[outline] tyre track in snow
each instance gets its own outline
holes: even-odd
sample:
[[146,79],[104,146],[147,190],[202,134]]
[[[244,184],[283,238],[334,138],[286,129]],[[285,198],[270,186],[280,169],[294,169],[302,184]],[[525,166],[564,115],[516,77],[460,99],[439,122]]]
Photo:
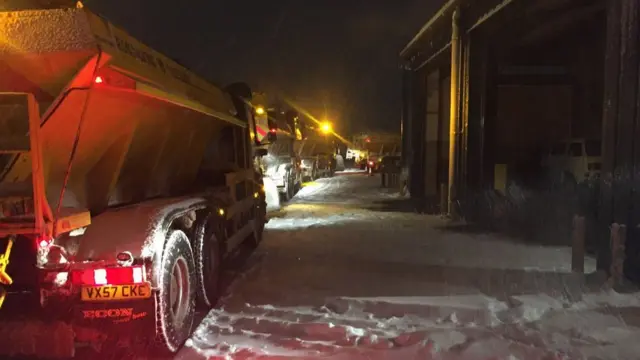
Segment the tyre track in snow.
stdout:
[[[540,325],[528,326],[550,312],[564,313],[565,307],[529,305],[511,298],[509,294],[537,292],[537,286],[562,286],[562,277],[558,284],[545,284],[546,274],[513,269],[514,276],[505,276],[512,265],[500,266],[503,260],[530,260],[531,256],[554,257],[563,263],[567,254],[510,244],[485,237],[451,235],[435,228],[442,221],[420,215],[384,212],[372,209],[372,202],[390,194],[379,189],[379,178],[354,175],[319,180],[304,189],[268,224],[263,244],[249,258],[250,267],[239,268],[227,295],[206,317],[176,359],[398,359],[487,360],[492,359],[547,360],[564,358],[547,341]],[[474,257],[491,255],[497,251],[517,251],[507,256],[496,254],[483,260]],[[496,293],[500,298],[481,295],[482,291]],[[573,330],[563,330],[568,338]],[[522,289],[511,286],[516,281]],[[548,266],[554,265],[552,260],[547,259]],[[547,296],[542,302],[552,302]]]

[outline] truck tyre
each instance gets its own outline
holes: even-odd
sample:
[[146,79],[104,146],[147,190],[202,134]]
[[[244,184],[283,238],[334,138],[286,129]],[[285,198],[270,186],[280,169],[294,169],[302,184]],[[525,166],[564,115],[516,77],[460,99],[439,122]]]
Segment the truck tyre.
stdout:
[[168,235],[161,260],[161,270],[159,282],[159,290],[157,297],[157,317],[158,331],[164,349],[174,354],[191,334],[195,313],[196,287],[196,275],[193,255],[189,241],[185,233],[180,230],[173,230]]
[[289,173],[288,172],[285,176],[285,180],[284,191],[279,194],[281,202],[287,202],[290,198],[290,191],[291,185],[289,177]]
[[221,271],[222,253],[221,242],[223,236],[222,231],[216,231],[216,225],[211,216],[200,219],[196,225],[194,233],[194,255],[196,267],[197,297],[197,307],[206,310],[213,308],[219,296]]
[[258,247],[262,240],[263,236],[264,229],[266,221],[266,202],[255,208],[255,216],[253,222],[254,227],[253,230],[253,234],[249,237],[252,237],[251,242],[252,247]]
[[285,186],[283,194],[282,192],[282,196],[281,200],[284,202],[288,202],[292,197],[293,199],[294,189],[294,182],[291,178],[291,174],[292,173],[288,172],[285,175]]
[[295,179],[289,183],[289,184],[287,188],[287,198],[288,200],[292,199],[295,195],[296,191],[296,188],[297,184]]

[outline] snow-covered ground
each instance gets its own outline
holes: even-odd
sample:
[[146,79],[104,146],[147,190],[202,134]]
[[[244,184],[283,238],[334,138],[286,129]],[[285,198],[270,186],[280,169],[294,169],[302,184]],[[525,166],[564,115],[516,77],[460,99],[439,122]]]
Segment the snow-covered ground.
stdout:
[[[494,235],[462,234],[445,229],[443,220],[425,215],[385,211],[381,200],[392,200],[398,196],[392,191],[379,188],[379,178],[355,173],[309,183],[282,212],[268,223],[263,243],[247,262],[247,269],[232,285],[218,307],[210,312],[178,355],[177,359],[456,359],[463,360],[640,359],[640,294],[618,294],[610,290],[581,287],[570,272],[570,249],[538,246]],[[594,270],[594,259],[586,258],[587,271]]]

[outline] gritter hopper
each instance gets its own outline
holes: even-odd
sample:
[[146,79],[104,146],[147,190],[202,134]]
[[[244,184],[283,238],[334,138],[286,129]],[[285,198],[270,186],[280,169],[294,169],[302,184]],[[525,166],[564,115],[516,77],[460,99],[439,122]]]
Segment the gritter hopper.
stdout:
[[[76,8],[0,12],[0,307],[5,296],[2,284],[15,286],[33,284],[39,249],[60,235],[82,230],[107,209],[159,198],[197,193],[202,179],[199,175],[204,157],[217,159],[206,163],[226,170],[234,165],[237,147],[249,144],[234,144],[229,132],[249,126],[236,117],[237,111],[229,95],[177,63],[138,41],[100,17],[80,6]],[[0,330],[0,339],[10,339]],[[20,305],[19,297],[13,296],[14,301]],[[84,250],[90,255],[96,251]]]
[[19,233],[59,233],[88,225],[90,212],[93,216],[109,207],[165,196],[174,196],[189,190],[193,186],[206,147],[217,139],[225,126],[247,126],[235,117],[233,104],[227,95],[177,63],[146,46],[98,16],[82,8],[67,9],[0,12],[0,201],[4,215],[0,220],[0,234],[16,233],[16,227],[24,227]]

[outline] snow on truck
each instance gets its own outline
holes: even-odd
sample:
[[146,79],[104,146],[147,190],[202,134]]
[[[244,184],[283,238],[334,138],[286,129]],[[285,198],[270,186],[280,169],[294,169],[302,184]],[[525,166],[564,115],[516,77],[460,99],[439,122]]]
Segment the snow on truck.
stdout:
[[301,160],[295,150],[294,145],[302,139],[304,129],[296,111],[279,104],[277,100],[270,100],[265,93],[256,93],[252,97],[252,103],[254,107],[257,132],[258,136],[263,136],[259,139],[267,139],[268,145],[260,147],[266,151],[266,156],[261,158],[261,165],[264,171],[264,176],[270,180],[275,186],[279,195],[279,201],[289,201],[302,186],[302,165]]
[[230,93],[208,83],[174,61],[149,48],[100,17],[80,7],[64,9],[0,11],[0,221],[0,357],[20,353],[51,357],[72,356],[77,344],[94,344],[112,335],[120,340],[148,336],[164,352],[175,352],[191,334],[196,306],[211,307],[217,297],[221,260],[247,241],[253,246],[260,242],[266,216],[261,176],[255,167],[251,139],[255,139],[255,128],[250,107]]

